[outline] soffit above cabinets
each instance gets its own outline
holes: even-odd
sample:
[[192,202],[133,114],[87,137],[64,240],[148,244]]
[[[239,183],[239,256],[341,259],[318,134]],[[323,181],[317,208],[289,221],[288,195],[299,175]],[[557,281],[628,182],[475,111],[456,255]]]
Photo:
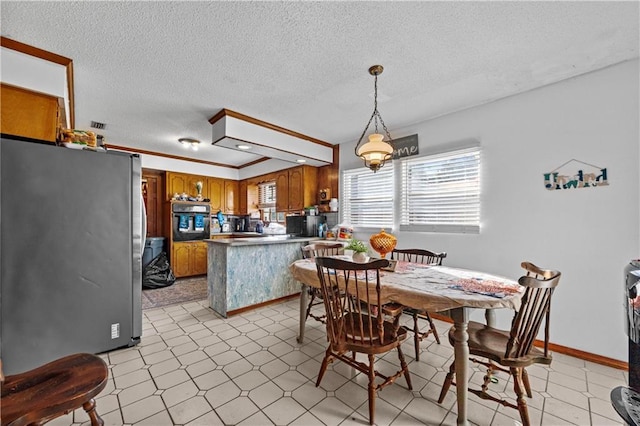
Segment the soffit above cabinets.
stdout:
[[[256,155],[260,157],[277,159],[293,163],[304,164],[318,167],[332,164],[333,158],[333,148],[331,144],[233,111],[227,109],[223,109],[209,120],[212,125],[212,144],[218,147],[223,147],[234,150]],[[245,146],[244,150],[237,146]]]

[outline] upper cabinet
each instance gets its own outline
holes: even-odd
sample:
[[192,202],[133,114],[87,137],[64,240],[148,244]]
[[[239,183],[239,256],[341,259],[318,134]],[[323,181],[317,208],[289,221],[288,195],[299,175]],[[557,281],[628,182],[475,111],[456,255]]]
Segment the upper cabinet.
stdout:
[[205,197],[210,199],[211,210],[214,214],[219,211],[224,211],[224,179],[219,178],[207,177],[208,191],[208,196]]
[[[59,117],[58,121],[63,127],[74,128],[75,121],[74,108],[73,61],[69,58],[29,45],[4,37],[0,37],[1,63],[1,77],[2,83],[25,89],[32,92],[48,95],[54,98]],[[12,102],[8,103],[3,89],[2,98],[2,112],[4,117],[5,110],[13,109],[16,105]],[[36,122],[40,116],[33,116],[31,122]],[[8,133],[5,129],[5,121],[3,116],[3,133]],[[20,104],[20,109],[28,106]],[[20,134],[19,136],[33,137]],[[43,138],[38,135],[39,140]]]
[[317,181],[317,168],[309,166],[302,166],[282,171],[276,174],[276,211],[286,211],[301,210],[306,206],[316,204]]
[[239,182],[238,191],[238,195],[237,197],[238,203],[237,214],[244,215],[249,214],[248,209],[248,184],[247,180],[243,180]]
[[61,126],[60,115],[61,110],[58,98],[53,96],[2,83],[0,96],[2,100],[0,126],[2,133],[12,135],[36,139],[55,143],[58,130]]
[[238,195],[239,189],[239,182],[232,180],[224,180],[225,207],[224,212],[228,214],[233,214],[237,213],[236,208],[236,199]]

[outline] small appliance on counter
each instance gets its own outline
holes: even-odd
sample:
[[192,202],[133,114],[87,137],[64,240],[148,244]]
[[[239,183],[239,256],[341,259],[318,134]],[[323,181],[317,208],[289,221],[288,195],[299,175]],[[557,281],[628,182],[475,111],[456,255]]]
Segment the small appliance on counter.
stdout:
[[308,216],[286,216],[286,233],[290,235],[309,237],[313,237],[318,235],[318,231],[320,224],[326,223],[326,218],[324,215],[316,216]]

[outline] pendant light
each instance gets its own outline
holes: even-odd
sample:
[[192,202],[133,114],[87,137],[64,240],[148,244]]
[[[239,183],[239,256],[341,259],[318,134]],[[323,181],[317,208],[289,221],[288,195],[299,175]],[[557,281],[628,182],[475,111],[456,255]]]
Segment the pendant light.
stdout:
[[[369,73],[374,76],[375,81],[374,86],[374,110],[355,148],[355,154],[363,160],[365,165],[375,173],[379,169],[384,166],[385,163],[391,159],[393,151],[393,141],[379,112],[377,106],[377,76],[383,72],[383,68],[380,64],[369,67]],[[364,137],[372,121],[374,122],[375,133],[368,135],[368,141],[361,145]],[[388,140],[384,140],[385,135],[378,133],[378,119],[386,135]]]

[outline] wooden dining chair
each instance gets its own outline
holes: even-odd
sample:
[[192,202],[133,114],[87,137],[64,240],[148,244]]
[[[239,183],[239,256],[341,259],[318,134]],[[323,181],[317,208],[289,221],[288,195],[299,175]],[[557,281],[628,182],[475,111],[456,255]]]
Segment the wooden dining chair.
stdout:
[[31,370],[21,373],[4,377],[1,384],[0,409],[1,426],[40,425],[81,407],[87,412],[92,426],[105,424],[96,411],[96,404],[94,398],[106,387],[108,376],[108,367],[100,357],[86,353],[78,353],[61,358]]
[[[399,376],[404,375],[409,390],[412,390],[410,374],[401,349],[401,343],[406,337],[406,330],[400,328],[397,319],[390,321],[384,319],[380,298],[380,268],[388,266],[389,260],[380,259],[365,263],[356,263],[334,258],[316,257],[317,274],[321,284],[321,290],[327,316],[326,326],[329,344],[322,362],[316,385],[319,386],[329,364],[337,359],[365,374],[368,378],[369,422],[374,425],[375,401],[377,391],[394,382]],[[374,368],[375,355],[387,353],[395,348],[397,351],[401,369],[392,375],[382,374]],[[363,362],[355,358],[357,353],[366,355],[369,362]],[[376,383],[376,377],[383,380]]]
[[[312,259],[316,257],[322,257],[343,254],[344,252],[344,246],[340,243],[326,244],[316,243],[314,244],[310,244],[302,247],[302,257],[306,259]],[[309,286],[307,290],[308,291],[309,299],[308,305],[306,310],[305,321],[310,317],[319,322],[325,323],[326,315],[316,315],[312,313],[313,306],[322,305],[323,303],[320,290],[314,287]]]
[[[470,321],[468,325],[468,337],[469,353],[487,360],[483,361],[472,357],[470,361],[487,366],[487,372],[481,389],[469,389],[469,391],[483,399],[488,399],[518,410],[524,426],[530,425],[527,405],[524,396],[525,392],[530,399],[532,394],[526,367],[536,363],[547,365],[551,364],[552,356],[549,350],[549,326],[551,297],[561,275],[558,271],[542,269],[528,262],[523,262],[522,266],[526,272],[518,281],[525,289],[520,309],[515,313],[510,331],[505,331],[490,327],[481,323]],[[488,393],[488,387],[496,370],[506,372],[512,376],[516,395],[516,404]],[[454,364],[452,363],[443,385],[438,402],[442,403],[454,378]],[[545,322],[543,346],[539,348],[533,345],[543,321]],[[453,328],[449,332],[449,342],[454,345]]]
[[[411,316],[413,320],[413,333],[415,353],[415,360],[419,362],[420,348],[420,342],[432,334],[439,345],[441,342],[436,327],[429,313],[425,310],[418,310],[410,308],[404,308],[401,312]],[[431,265],[442,265],[443,259],[447,256],[446,252],[438,253],[423,249],[394,249],[391,253],[391,259],[396,260]],[[430,329],[425,332],[420,332],[419,319],[427,320]]]

